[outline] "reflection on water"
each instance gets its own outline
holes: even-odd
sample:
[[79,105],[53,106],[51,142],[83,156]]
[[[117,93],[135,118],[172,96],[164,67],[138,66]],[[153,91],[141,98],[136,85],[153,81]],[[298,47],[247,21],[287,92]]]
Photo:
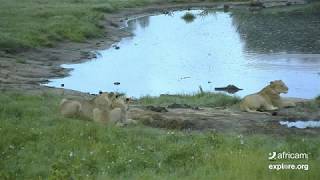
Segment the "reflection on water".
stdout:
[[274,12],[266,13],[262,11],[257,13],[245,13],[241,12],[233,14],[233,23],[240,34],[241,39],[246,42],[245,45],[245,50],[258,53],[274,53],[278,52],[301,53],[320,53],[320,11],[311,12],[297,11],[289,13],[279,12]]
[[[316,17],[303,20],[304,33],[297,24],[302,23],[303,15],[298,17],[283,15],[285,17],[276,19],[265,15],[259,15],[249,16],[237,13],[211,12],[196,10],[190,11],[197,17],[190,23],[185,23],[181,17],[188,11],[175,12],[169,15],[160,15],[140,18],[128,22],[129,29],[135,33],[134,37],[125,38],[117,44],[121,48],[117,50],[112,48],[100,51],[101,57],[85,63],[72,65],[65,65],[65,67],[74,69],[69,77],[54,80],[47,85],[59,87],[63,83],[68,88],[87,92],[96,93],[100,90],[107,91],[119,91],[124,92],[131,96],[153,95],[197,92],[199,86],[208,91],[214,91],[214,87],[223,87],[232,84],[244,90],[237,92],[236,95],[243,96],[259,90],[273,80],[281,79],[289,86],[289,92],[286,96],[310,98],[320,94],[320,56],[318,47],[314,38],[319,32],[314,32],[316,27],[320,27],[320,21],[314,21]],[[121,82],[116,87],[113,82]],[[295,18],[298,22],[292,23]]]

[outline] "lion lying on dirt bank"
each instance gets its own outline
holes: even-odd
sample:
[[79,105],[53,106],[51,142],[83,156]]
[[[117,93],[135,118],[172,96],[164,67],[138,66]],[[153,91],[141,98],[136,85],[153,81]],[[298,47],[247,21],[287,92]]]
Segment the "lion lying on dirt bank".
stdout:
[[282,107],[294,107],[295,103],[282,100],[280,96],[281,93],[286,93],[288,92],[288,88],[284,83],[282,80],[274,80],[276,81],[271,81],[270,84],[257,93],[245,96],[240,103],[240,108],[242,111],[251,112],[259,112],[256,110],[263,111],[273,111],[277,110]]
[[115,93],[103,93],[90,100],[80,100],[62,99],[60,106],[60,113],[65,117],[72,117],[90,120],[97,122],[104,123],[120,124],[129,123],[134,123],[134,120],[127,120],[127,113],[129,100],[128,98],[124,99],[124,98],[114,94]]

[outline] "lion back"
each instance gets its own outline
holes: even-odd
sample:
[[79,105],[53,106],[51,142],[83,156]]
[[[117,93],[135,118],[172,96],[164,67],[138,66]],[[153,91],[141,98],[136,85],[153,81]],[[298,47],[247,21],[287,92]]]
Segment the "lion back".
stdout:
[[256,110],[260,108],[263,101],[264,101],[264,97],[262,96],[258,93],[253,93],[255,94],[248,95],[243,98],[240,103],[240,109],[243,111],[247,111],[247,112],[251,110]]
[[260,91],[256,93],[249,95],[245,96],[240,103],[240,109],[243,111],[257,110],[259,109],[266,103],[273,105],[273,102],[280,98],[280,97],[273,89],[273,88],[269,85],[265,87]]

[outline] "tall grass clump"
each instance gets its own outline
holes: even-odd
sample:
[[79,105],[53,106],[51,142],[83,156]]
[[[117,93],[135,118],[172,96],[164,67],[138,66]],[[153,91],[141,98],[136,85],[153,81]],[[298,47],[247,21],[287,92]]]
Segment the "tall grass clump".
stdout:
[[[61,97],[49,94],[37,95],[25,95],[17,93],[7,93],[1,92],[0,98],[0,179],[267,179],[282,179],[286,180],[303,179],[320,179],[319,169],[320,143],[318,135],[314,137],[299,137],[294,135],[276,138],[264,135],[257,135],[219,134],[212,132],[185,132],[161,130],[141,126],[118,128],[75,119],[63,118],[58,114],[58,105]],[[291,160],[287,163],[307,163],[310,167],[308,171],[302,170],[292,170],[272,171],[267,169],[270,163],[281,163],[268,160],[268,154],[273,151],[280,152],[304,152],[309,153],[309,160]]]
[[184,21],[188,23],[193,22],[196,17],[194,14],[188,12],[186,13],[181,17]]
[[188,95],[161,95],[157,97],[146,96],[139,99],[138,102],[139,103],[143,105],[168,105],[176,103],[177,104],[185,104],[193,106],[217,107],[226,106],[230,106],[235,104],[239,102],[241,98],[234,96],[230,96],[222,93],[218,93],[204,92],[205,93],[200,93]]

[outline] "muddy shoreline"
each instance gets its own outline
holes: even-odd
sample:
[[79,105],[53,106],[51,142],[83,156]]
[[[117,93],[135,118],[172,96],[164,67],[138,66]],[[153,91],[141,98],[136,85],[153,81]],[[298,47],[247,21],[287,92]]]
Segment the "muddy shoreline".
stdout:
[[144,107],[132,106],[129,111],[129,118],[134,119],[141,122],[142,124],[156,128],[170,129],[188,131],[211,131],[220,133],[249,135],[254,134],[265,134],[275,136],[286,136],[290,135],[305,136],[312,136],[316,135],[320,132],[320,128],[307,128],[303,129],[293,128],[289,128],[279,123],[281,121],[288,121],[290,122],[299,120],[304,121],[320,118],[319,110],[307,113],[306,113],[302,103],[298,103],[298,106],[295,108],[281,109],[276,116],[261,114],[242,112],[238,109],[234,107],[222,108],[210,108],[200,107],[199,109],[183,108],[167,108],[167,112],[156,112],[148,110]]
[[[228,2],[224,3],[194,2],[190,3],[169,3],[155,4],[143,7],[123,9],[118,12],[111,14],[105,14],[105,20],[100,23],[104,26],[105,32],[103,37],[96,39],[91,39],[81,43],[69,42],[60,42],[52,48],[44,47],[34,49],[25,51],[14,52],[8,51],[0,51],[0,90],[5,91],[18,91],[29,92],[50,91],[55,92],[60,91],[59,88],[53,88],[40,85],[54,78],[60,78],[68,76],[71,69],[66,69],[61,67],[62,64],[68,64],[81,63],[96,57],[94,51],[110,48],[115,43],[126,37],[134,35],[126,29],[126,21],[139,17],[160,14],[178,10],[195,9],[216,8],[223,9],[224,5],[227,5],[231,8],[250,8],[249,2]],[[286,2],[290,2],[294,4],[303,4],[305,1],[297,0],[290,0],[286,1],[279,1],[275,2],[271,1],[266,1],[266,7],[279,6],[286,6]],[[71,93],[82,93],[70,90],[65,91]]]

